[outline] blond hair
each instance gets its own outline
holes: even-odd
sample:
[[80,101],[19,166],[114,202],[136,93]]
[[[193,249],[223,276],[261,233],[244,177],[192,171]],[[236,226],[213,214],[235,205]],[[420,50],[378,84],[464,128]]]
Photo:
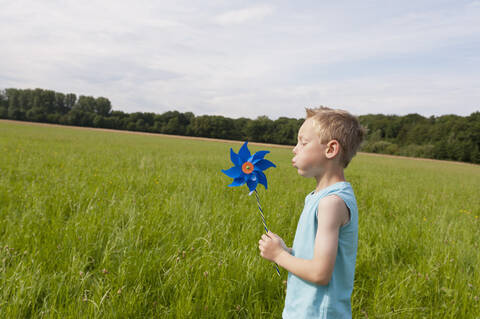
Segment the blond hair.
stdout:
[[332,140],[337,140],[341,146],[340,157],[339,156],[340,161],[344,166],[346,168],[356,153],[366,134],[366,130],[362,127],[357,118],[346,111],[321,106],[317,108],[306,108],[307,119],[312,118],[314,126],[322,144],[325,144]]

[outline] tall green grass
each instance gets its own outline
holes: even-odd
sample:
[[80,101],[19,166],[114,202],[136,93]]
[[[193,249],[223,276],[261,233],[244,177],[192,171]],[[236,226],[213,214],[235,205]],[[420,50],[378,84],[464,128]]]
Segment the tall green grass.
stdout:
[[[239,149],[241,144],[189,140],[156,136],[146,136],[0,122],[0,318],[131,318],[280,318],[284,300],[286,272],[279,278],[271,264],[259,257],[257,243],[263,229],[254,198],[249,196],[246,188],[228,188],[229,179],[219,171],[230,167],[229,148]],[[360,214],[358,258],[352,305],[355,318],[478,318],[480,311],[479,239],[480,231],[480,167],[473,165],[381,157],[359,154],[345,172],[355,190]],[[291,245],[305,195],[315,188],[314,181],[298,176],[291,164],[291,149],[250,145],[251,152],[267,148],[272,152],[266,157],[278,165],[266,171],[270,188],[259,192],[269,227]]]

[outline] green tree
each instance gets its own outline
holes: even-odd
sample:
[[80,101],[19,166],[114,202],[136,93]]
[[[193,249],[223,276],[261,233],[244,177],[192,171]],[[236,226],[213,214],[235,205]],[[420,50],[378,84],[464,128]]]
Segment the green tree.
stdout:
[[75,107],[84,112],[90,113],[94,113],[96,109],[96,99],[91,96],[86,96],[80,95],[75,105]]
[[7,98],[8,104],[8,108],[11,109],[20,109],[19,98],[19,89],[9,88],[5,90],[5,94]]
[[250,122],[247,127],[247,131],[248,139],[252,141],[263,142],[273,142],[272,133],[273,125],[273,121],[266,116],[258,116],[257,119]]
[[4,106],[0,106],[0,118],[7,119],[8,117],[8,109]]
[[7,108],[8,106],[8,102],[7,97],[5,91],[6,90],[0,90],[0,107],[4,107]]
[[65,105],[65,101],[66,99],[65,94],[57,92],[55,92],[55,112],[60,114],[64,114],[68,112],[68,110]]
[[74,106],[76,104],[76,100],[77,98],[75,94],[71,93],[67,94],[66,93],[65,100],[65,107],[67,112],[71,110]]
[[165,126],[164,131],[165,133],[170,134],[179,134],[183,133],[182,130],[182,128],[179,122],[179,118],[177,117],[172,117]]
[[95,102],[95,112],[100,115],[105,117],[110,115],[111,110],[111,102],[106,98],[102,97],[98,97]]
[[44,109],[47,114],[55,113],[56,110],[55,105],[55,92],[51,90],[41,90],[41,102],[40,106]]
[[85,126],[93,126],[93,122],[95,114],[94,113],[86,112],[79,108],[73,108],[68,114],[68,123],[72,125]]
[[296,144],[296,119],[290,119],[285,117],[281,117],[275,120],[273,124],[273,128],[271,133],[272,141],[273,143],[282,144],[292,145]]
[[45,122],[47,119],[47,115],[44,110],[43,108],[35,106],[26,112],[26,119],[30,121],[41,122]]
[[0,118],[8,118],[8,102],[7,97],[5,93],[5,90],[0,90]]
[[21,108],[20,101],[20,90],[11,88],[5,89],[5,93],[7,97],[8,103],[8,110],[7,114],[8,118],[16,120],[24,120],[25,118],[25,114]]
[[136,121],[135,130],[140,131],[145,131],[145,120],[142,118],[140,118]]
[[105,127],[104,126],[104,120],[103,116],[97,114],[97,115],[94,116],[93,122],[93,126],[99,128]]
[[24,89],[26,90],[18,90],[18,105],[21,110],[25,112],[29,111],[33,106],[33,91],[29,89]]
[[470,159],[472,163],[475,163],[480,164],[480,151],[478,145],[475,145],[472,150],[470,154]]

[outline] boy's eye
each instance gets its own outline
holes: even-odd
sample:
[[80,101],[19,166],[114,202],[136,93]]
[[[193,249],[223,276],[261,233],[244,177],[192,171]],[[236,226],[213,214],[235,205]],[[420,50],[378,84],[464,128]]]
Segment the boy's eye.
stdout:
[[303,140],[298,140],[297,143],[297,145],[305,146],[308,142]]

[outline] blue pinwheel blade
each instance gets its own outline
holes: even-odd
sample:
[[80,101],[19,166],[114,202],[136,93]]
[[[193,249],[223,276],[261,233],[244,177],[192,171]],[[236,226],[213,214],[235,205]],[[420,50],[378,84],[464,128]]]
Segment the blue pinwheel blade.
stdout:
[[245,180],[243,176],[240,177],[236,178],[235,178],[233,182],[227,186],[231,187],[240,186],[244,184],[245,182]]
[[262,171],[254,171],[254,174],[256,174],[258,181],[258,183],[262,184],[265,188],[266,189],[268,189],[267,180],[266,176],[265,175]]
[[262,159],[263,159],[266,154],[271,153],[268,151],[258,151],[253,155],[251,160],[252,160],[251,164],[255,164]]
[[270,167],[276,167],[276,165],[271,162],[270,161],[265,159],[262,159],[255,164],[255,170],[263,170],[261,171],[268,169]]
[[242,171],[240,167],[238,166],[234,166],[227,170],[221,170],[223,173],[230,177],[235,179],[236,178],[240,177],[242,175]]
[[247,145],[248,143],[248,141],[246,141],[242,146],[240,149],[238,154],[242,161],[242,162],[246,162],[248,160],[251,155],[250,151],[249,150]]
[[255,190],[258,184],[258,179],[251,179],[247,180],[247,185],[250,191],[251,192]]
[[230,156],[232,163],[236,166],[241,166],[242,164],[242,162],[240,156],[234,152],[232,148],[230,150]]

